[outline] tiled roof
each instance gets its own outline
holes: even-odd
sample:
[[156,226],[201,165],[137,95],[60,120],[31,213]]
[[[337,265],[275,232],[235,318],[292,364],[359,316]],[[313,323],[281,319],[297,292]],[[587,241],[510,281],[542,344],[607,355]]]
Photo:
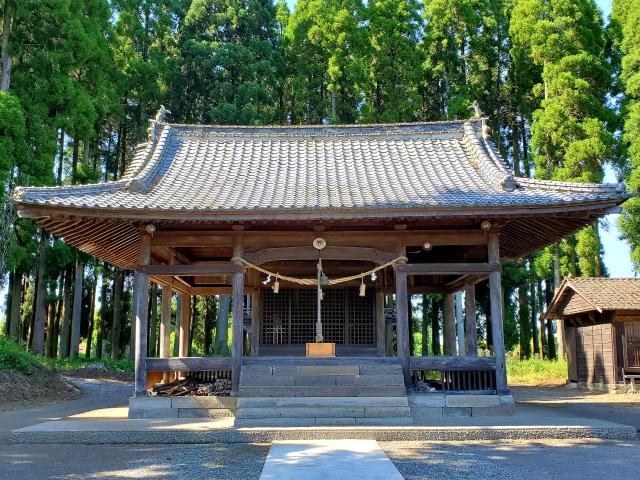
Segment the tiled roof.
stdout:
[[19,206],[43,206],[119,210],[131,212],[193,212],[210,214],[267,212],[271,214],[306,211],[322,212],[330,218],[331,212],[385,209],[451,209],[554,206],[610,201],[622,202],[626,197],[623,186],[540,181],[513,177],[493,145],[481,136],[481,121],[449,122],[390,125],[258,127],[191,126],[160,123],[152,125],[150,142],[139,146],[129,168],[121,180],[101,184],[63,187],[17,188],[14,197]]
[[602,310],[640,310],[640,279],[636,278],[610,278],[594,277],[590,278],[580,277],[570,277],[565,280],[567,286],[571,288],[597,309]]

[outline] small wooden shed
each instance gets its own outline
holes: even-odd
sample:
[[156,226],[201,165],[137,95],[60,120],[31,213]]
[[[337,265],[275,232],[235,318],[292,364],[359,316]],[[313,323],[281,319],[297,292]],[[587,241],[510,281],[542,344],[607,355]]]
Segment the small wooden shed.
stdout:
[[630,278],[578,278],[568,277],[563,281],[543,318],[564,321],[566,334],[565,340],[568,363],[568,379],[578,383],[578,387],[602,390],[614,390],[625,388],[628,382],[635,388],[635,381],[640,378],[640,279]]

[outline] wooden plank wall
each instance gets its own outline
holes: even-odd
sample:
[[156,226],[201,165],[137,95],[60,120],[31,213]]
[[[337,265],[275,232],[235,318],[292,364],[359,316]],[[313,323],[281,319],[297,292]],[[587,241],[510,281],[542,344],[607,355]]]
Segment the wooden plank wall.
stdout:
[[612,325],[608,323],[589,326],[576,327],[575,331],[576,345],[576,362],[578,381],[581,383],[612,384],[616,383],[614,375],[613,349],[612,338]]

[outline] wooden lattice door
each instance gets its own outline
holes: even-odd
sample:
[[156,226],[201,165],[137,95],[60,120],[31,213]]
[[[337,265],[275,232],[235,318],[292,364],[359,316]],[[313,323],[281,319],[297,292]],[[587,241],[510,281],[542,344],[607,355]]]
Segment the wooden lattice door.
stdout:
[[[317,294],[315,289],[304,289],[282,288],[275,295],[271,289],[263,289],[262,324],[261,338],[264,345],[299,345],[314,341],[317,310]],[[375,296],[372,290],[368,288],[366,297],[359,297],[357,289],[325,289],[322,304],[322,318],[324,341],[342,345],[375,346]]]
[[625,322],[624,325],[623,347],[624,361],[624,368],[640,368],[640,322]]

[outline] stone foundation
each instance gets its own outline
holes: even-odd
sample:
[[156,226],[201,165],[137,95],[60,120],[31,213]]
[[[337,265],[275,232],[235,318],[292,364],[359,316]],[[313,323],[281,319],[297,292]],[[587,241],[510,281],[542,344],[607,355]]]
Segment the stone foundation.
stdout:
[[138,397],[130,398],[129,403],[129,407],[128,418],[133,419],[181,418],[210,418],[233,417],[236,409],[237,398],[224,396],[177,396],[175,397]]
[[411,412],[414,422],[421,423],[430,419],[442,417],[467,417],[512,415],[516,413],[513,397],[509,395],[437,394],[427,394],[423,395],[409,395],[408,399]]

